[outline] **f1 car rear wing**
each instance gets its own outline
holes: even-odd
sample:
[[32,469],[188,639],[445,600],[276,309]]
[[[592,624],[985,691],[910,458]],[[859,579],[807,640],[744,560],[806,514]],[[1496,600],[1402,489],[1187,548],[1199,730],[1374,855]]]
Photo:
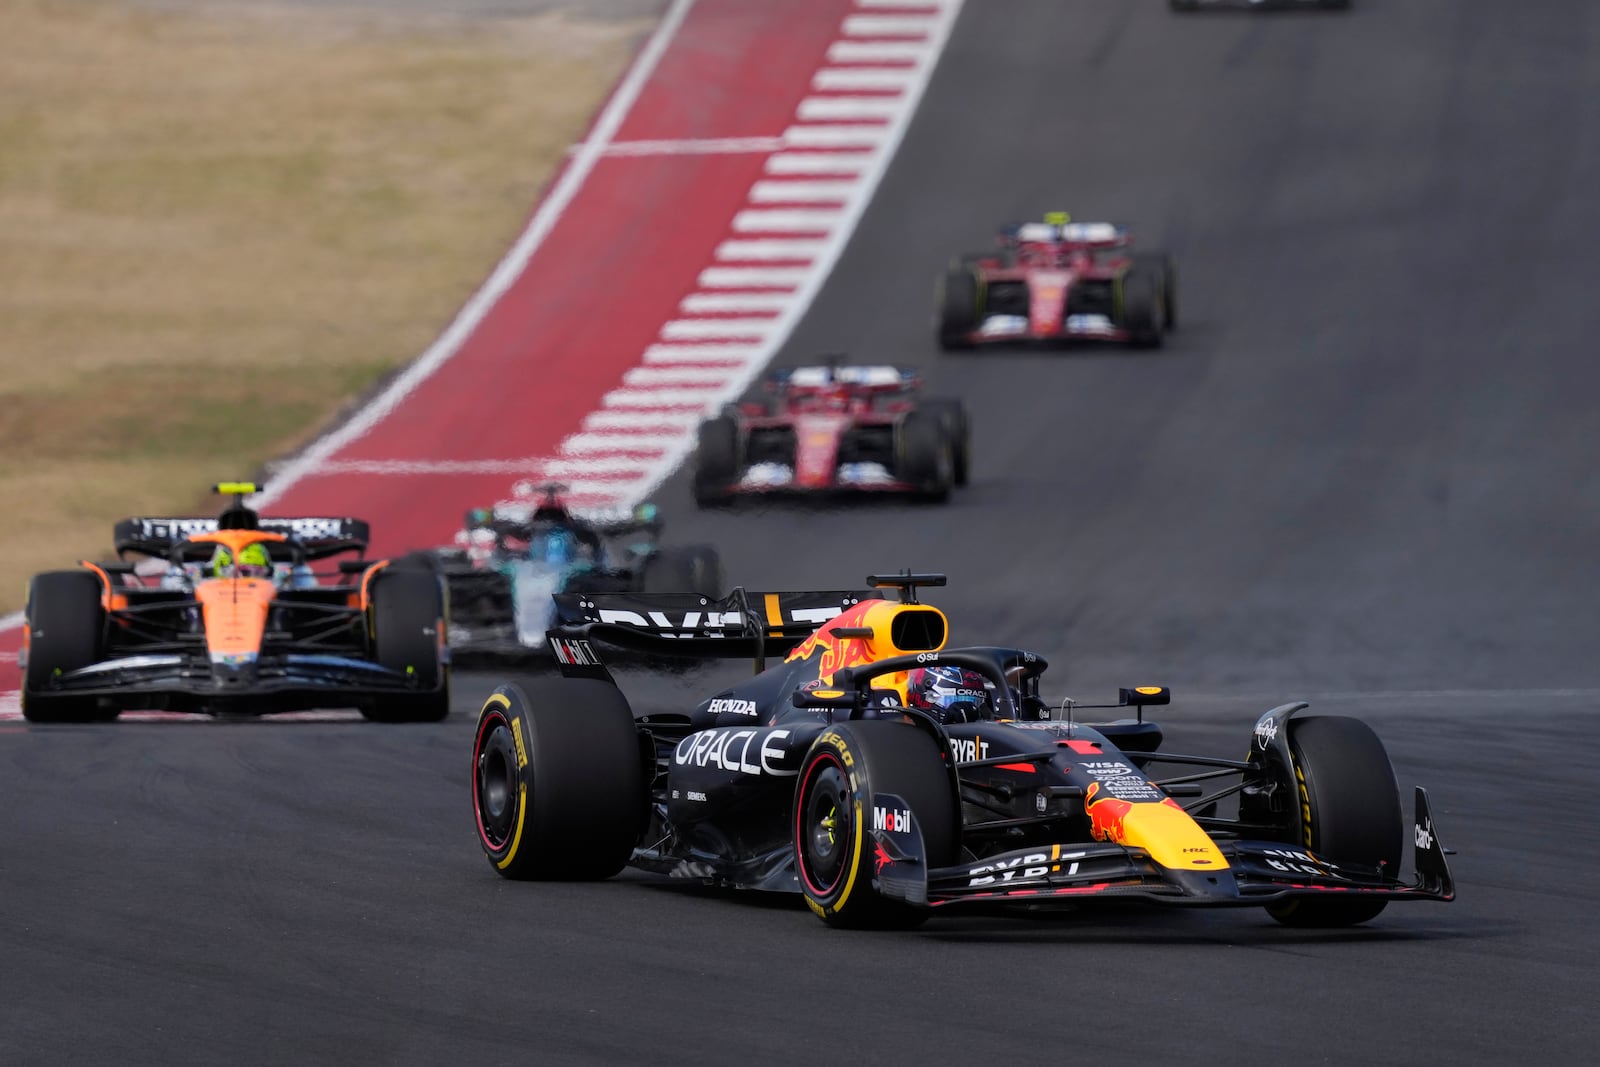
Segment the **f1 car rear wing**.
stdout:
[[[349,551],[364,553],[370,540],[370,524],[360,519],[333,517],[299,517],[295,518],[261,518],[258,527],[264,532],[281,534],[300,545],[307,559],[319,559]],[[203,517],[169,517],[153,518],[135,517],[119,521],[114,528],[114,546],[119,558],[131,553],[155,557],[166,557],[173,547],[195,534],[210,533],[219,531],[219,519]]]
[[594,646],[603,645],[670,658],[752,658],[757,671],[764,669],[766,656],[790,652],[827,620],[862,601],[884,598],[879,590],[847,590],[764,592],[736,588],[721,600],[690,593],[555,593],[556,625],[547,632],[547,641],[563,674],[586,677],[610,677]]
[[819,395],[841,388],[857,395],[896,394],[912,392],[921,386],[921,370],[911,366],[847,364],[837,357],[825,364],[777,368],[769,371],[762,377],[766,391],[795,396]]

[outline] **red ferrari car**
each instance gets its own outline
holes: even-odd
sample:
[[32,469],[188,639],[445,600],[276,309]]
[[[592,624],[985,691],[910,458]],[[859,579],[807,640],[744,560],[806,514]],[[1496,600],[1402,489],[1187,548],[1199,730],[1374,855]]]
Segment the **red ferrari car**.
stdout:
[[969,419],[965,407],[957,398],[921,398],[919,372],[907,367],[833,364],[776,369],[766,377],[767,399],[732,406],[700,425],[693,481],[696,500],[702,507],[728,503],[740,495],[809,492],[854,491],[901,493],[936,502],[946,500],[953,486],[966,484],[969,464]]
[[1134,252],[1127,229],[1110,223],[1072,223],[1064,213],[1051,213],[1044,222],[1019,224],[1000,232],[997,252],[963,256],[945,272],[938,289],[938,341],[944,350],[964,349],[988,343],[1095,341],[1158,347],[1177,323],[1177,270],[1169,256],[1155,252]]

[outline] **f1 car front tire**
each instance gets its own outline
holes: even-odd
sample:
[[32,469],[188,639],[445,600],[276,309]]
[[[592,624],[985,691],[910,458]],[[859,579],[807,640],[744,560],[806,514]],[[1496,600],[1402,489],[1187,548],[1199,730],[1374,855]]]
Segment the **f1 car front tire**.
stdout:
[[[1296,843],[1328,861],[1382,868],[1391,879],[1398,876],[1404,839],[1403,818],[1395,776],[1384,745],[1365,722],[1351,717],[1323,716],[1292,720],[1290,739],[1301,817]],[[1268,913],[1283,924],[1296,927],[1341,927],[1366,922],[1385,910],[1385,899],[1331,896],[1296,897],[1267,907]]]
[[795,867],[808,906],[828,924],[841,927],[906,929],[922,924],[929,911],[880,894],[875,884],[875,849],[871,840],[874,796],[892,792],[907,803],[921,834],[927,868],[947,867],[957,861],[960,837],[959,808],[953,783],[937,742],[922,729],[899,722],[854,721],[829,728],[814,742],[799,772],[794,808]]
[[397,568],[392,564],[372,579],[371,596],[373,655],[377,663],[412,680],[417,692],[380,695],[362,709],[368,719],[384,722],[423,722],[443,720],[448,714],[450,702],[449,673],[443,660],[440,628],[444,625],[445,610],[440,577],[432,570],[416,564]]
[[1175,331],[1178,325],[1178,281],[1176,264],[1172,256],[1159,252],[1147,252],[1134,255],[1135,269],[1146,270],[1159,277],[1164,331],[1169,333]]
[[1133,344],[1138,347],[1157,348],[1163,344],[1166,325],[1159,274],[1155,271],[1141,266],[1136,266],[1129,269],[1121,281],[1121,317],[1123,327],[1129,331]]
[[102,603],[102,580],[89,570],[43,572],[30,581],[25,609],[26,657],[21,686],[22,713],[29,722],[85,722],[115,719],[117,709],[102,710],[96,698],[48,693],[47,688],[53,677],[91,665],[102,659],[106,618]]
[[589,679],[556,678],[501,685],[486,699],[478,718],[473,757],[473,808],[481,846],[492,867],[503,877],[514,879],[604,879],[624,868],[643,828],[648,801],[640,738],[627,700],[615,686]]
[[738,424],[734,417],[724,414],[702,422],[698,431],[698,444],[693,479],[693,492],[697,504],[703,508],[724,503],[730,498],[732,487],[738,482],[740,473]]

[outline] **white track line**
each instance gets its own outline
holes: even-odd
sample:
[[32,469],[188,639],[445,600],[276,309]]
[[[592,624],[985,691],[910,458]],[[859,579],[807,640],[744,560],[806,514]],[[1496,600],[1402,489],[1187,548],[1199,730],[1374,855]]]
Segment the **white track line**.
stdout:
[[251,503],[257,508],[269,506],[305,477],[317,471],[334,453],[365,435],[390,415],[420,384],[431,377],[455,355],[513,283],[571,203],[615,136],[692,8],[696,0],[674,0],[597,120],[590,138],[584,143],[529,221],[528,226],[482,286],[463,307],[439,338],[388,387],[339,427],[314,442],[299,455],[284,463]]
[[803,121],[822,121],[872,120],[887,121],[893,118],[901,106],[897,98],[878,96],[811,96],[802,100],[796,116]]
[[586,416],[583,423],[585,430],[596,432],[615,431],[672,433],[678,435],[691,431],[697,426],[701,416],[699,411],[687,412],[649,411],[642,412],[611,410],[601,410]]
[[[856,0],[856,6],[863,8],[904,8],[927,9],[942,9],[952,6],[952,0]],[[959,0],[953,5],[959,7]]]
[[614,456],[610,457],[587,459],[550,459],[541,464],[542,473],[547,477],[577,477],[612,474],[623,475],[636,475],[649,469],[653,464],[648,460]]
[[737,233],[828,233],[843,215],[841,209],[748,209],[740,211],[734,216],[732,228]]
[[769,318],[742,318],[736,319],[707,318],[703,319],[682,319],[670,321],[662,326],[660,336],[664,339],[671,340],[756,339],[763,339],[771,332],[774,322]]
[[689,343],[655,344],[646,349],[643,358],[645,364],[705,363],[746,363],[758,354],[758,349],[750,344],[727,343],[694,344]]
[[695,293],[684,298],[680,304],[680,311],[685,314],[781,312],[792,298],[788,292],[766,292],[761,293]]
[[560,452],[570,455],[579,455],[597,453],[638,452],[661,453],[672,447],[679,436],[675,433],[628,433],[614,432],[588,432],[571,435],[561,443]]
[[900,62],[918,63],[932,54],[923,41],[836,41],[828,48],[827,59],[834,63],[867,63]]
[[793,125],[785,131],[783,139],[786,147],[815,148],[876,148],[883,144],[887,136],[888,125],[871,124],[849,125],[816,125]]
[[725,261],[807,261],[815,259],[825,251],[828,242],[820,240],[785,239],[733,239],[720,243],[716,251],[717,259]]
[[824,181],[786,180],[762,180],[755,183],[750,192],[750,202],[760,204],[789,203],[831,203],[842,204],[854,191],[857,183],[849,181]]
[[903,92],[915,81],[916,73],[906,68],[825,68],[813,75],[812,88],[818,91],[888,91]]
[[847,175],[858,176],[872,165],[873,152],[779,152],[769,157],[764,167],[765,173],[773,175]]
[[924,40],[932,31],[938,20],[938,15],[914,15],[904,14],[888,15],[871,14],[846,16],[842,29],[846,36],[859,37],[913,37]]
[[697,280],[699,286],[704,289],[793,288],[804,282],[806,271],[800,268],[722,267],[711,267],[701,271]]
[[624,388],[607,393],[602,400],[604,406],[614,408],[634,408],[664,410],[669,409],[689,409],[697,414],[705,409],[708,402],[714,398],[716,391],[708,389],[657,389],[639,390]]
[[664,386],[695,386],[708,389],[716,389],[727,377],[727,369],[723,367],[635,367],[624,374],[623,383],[627,386],[637,388],[658,388]]

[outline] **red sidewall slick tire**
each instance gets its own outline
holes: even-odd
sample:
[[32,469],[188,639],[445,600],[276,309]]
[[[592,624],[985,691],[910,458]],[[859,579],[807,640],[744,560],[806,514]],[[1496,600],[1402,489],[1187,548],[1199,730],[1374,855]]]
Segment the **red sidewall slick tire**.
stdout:
[[905,724],[869,721],[835,725],[816,739],[799,773],[794,804],[794,861],[801,890],[812,910],[829,925],[858,928],[911,928],[924,922],[929,911],[880,896],[875,885],[870,831],[865,821],[875,792],[897,794],[909,804],[921,830],[928,863],[935,868],[954,864],[959,848],[959,807],[938,743],[920,729]]

